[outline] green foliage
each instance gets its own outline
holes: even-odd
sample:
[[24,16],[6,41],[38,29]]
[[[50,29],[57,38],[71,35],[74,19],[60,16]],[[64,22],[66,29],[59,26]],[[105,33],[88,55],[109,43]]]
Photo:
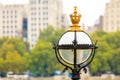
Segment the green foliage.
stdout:
[[[53,43],[51,42],[57,42],[60,36],[65,30],[63,29],[59,29],[55,30],[53,27],[49,26],[45,29],[40,31],[40,36],[38,41],[36,45],[31,51],[29,56],[28,57],[29,69],[34,73],[37,75],[45,76],[49,76],[55,69],[59,69],[61,68],[61,66],[58,62],[55,56],[55,54],[53,48],[52,49],[53,45],[52,45]],[[58,67],[59,65],[59,68]]]
[[62,28],[56,30],[51,26],[49,26],[45,29],[40,31],[40,34],[39,39],[41,40],[45,40],[47,42],[53,42],[57,43],[57,42],[60,37],[65,31],[65,30],[66,29]]
[[20,72],[21,70],[21,72],[26,70],[25,63],[26,65],[26,62],[24,58],[24,55],[26,51],[27,53],[27,49],[26,46],[22,40],[17,38],[10,38],[12,39],[7,38],[4,38],[0,39],[0,72],[3,73],[7,73],[8,71],[12,71],[16,73]]
[[93,75],[94,75],[100,72],[100,73],[104,73],[106,71],[112,71],[116,74],[120,74],[120,68],[119,70],[120,65],[119,67],[120,63],[120,58],[117,57],[120,57],[120,50],[119,52],[120,48],[120,44],[119,43],[120,37],[119,33],[120,35],[120,31],[110,33],[106,33],[102,31],[98,31],[94,33],[90,36],[95,37],[93,38],[94,42],[96,40],[98,40],[98,44],[96,45],[100,48],[98,48],[94,59],[90,66],[90,70]]

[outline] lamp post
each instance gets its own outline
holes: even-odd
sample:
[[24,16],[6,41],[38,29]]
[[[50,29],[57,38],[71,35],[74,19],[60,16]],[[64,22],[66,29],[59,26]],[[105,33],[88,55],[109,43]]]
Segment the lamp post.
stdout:
[[72,26],[70,26],[70,29],[65,32],[60,38],[57,44],[54,44],[54,47],[53,47],[55,51],[56,56],[58,60],[65,68],[64,70],[70,69],[72,72],[72,80],[79,80],[80,78],[80,73],[81,69],[84,69],[85,73],[87,71],[85,67],[89,65],[92,61],[94,57],[95,53],[95,50],[97,47],[95,43],[94,45],[90,37],[87,33],[80,29],[79,23],[81,16],[81,15],[77,13],[77,7],[74,7],[74,13],[72,14],[70,14],[71,22],[72,22]]

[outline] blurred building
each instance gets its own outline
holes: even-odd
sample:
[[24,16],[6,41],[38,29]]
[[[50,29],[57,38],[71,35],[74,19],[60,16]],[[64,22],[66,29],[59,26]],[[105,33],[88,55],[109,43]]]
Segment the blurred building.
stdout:
[[110,0],[110,2],[106,4],[105,13],[104,12],[104,17],[103,22],[104,20],[103,25],[103,30],[107,32],[113,32],[119,30],[120,30],[120,0]]
[[95,27],[99,30],[103,30],[103,16],[99,16],[99,18],[94,25],[94,27]]
[[88,29],[86,31],[90,33],[92,33],[98,30],[103,30],[103,16],[99,16],[98,20],[96,20],[94,25],[92,26],[88,26]]
[[18,37],[23,38],[23,39],[28,41],[30,45],[30,49],[32,49],[36,43],[38,39],[40,32],[38,31],[45,29],[48,25],[52,26],[57,29],[62,27],[65,28],[69,26],[69,23],[66,15],[64,14],[63,13],[63,5],[62,0],[29,0],[29,4],[19,5],[4,5],[0,4],[0,37],[10,37],[8,38]]
[[29,0],[29,6],[28,17],[29,15],[28,20],[28,41],[30,44],[30,49],[32,49],[36,43],[38,39],[40,32],[39,33],[40,29],[44,29],[45,28],[49,25],[51,25],[56,28],[62,27],[62,16],[63,12],[62,8],[63,10],[62,0]]
[[24,5],[0,5],[0,37],[6,37],[13,38],[14,37],[27,38],[27,18],[26,9]]
[[62,17],[62,25],[61,26],[66,29],[68,29],[70,25],[68,18],[66,14],[63,14]]

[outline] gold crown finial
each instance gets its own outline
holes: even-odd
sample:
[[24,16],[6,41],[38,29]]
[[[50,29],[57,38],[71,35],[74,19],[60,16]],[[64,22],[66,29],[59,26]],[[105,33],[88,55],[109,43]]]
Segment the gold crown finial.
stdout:
[[71,21],[72,23],[71,30],[74,31],[81,31],[80,28],[79,24],[81,16],[78,12],[77,14],[77,6],[75,6],[74,9],[74,13],[72,14],[70,14]]
[[74,9],[74,13],[77,13],[77,6],[75,6]]

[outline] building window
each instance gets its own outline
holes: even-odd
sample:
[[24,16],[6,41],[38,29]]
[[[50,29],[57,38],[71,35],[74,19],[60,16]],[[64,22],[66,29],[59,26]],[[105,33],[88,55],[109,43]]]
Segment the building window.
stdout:
[[13,23],[13,21],[10,22]]
[[9,21],[6,22],[9,23]]
[[6,27],[9,28],[9,26]]
[[45,20],[45,18],[42,19]]
[[43,7],[43,10],[45,10],[45,7]]
[[36,12],[34,12],[34,15],[36,15]]
[[30,30],[33,31],[33,28]]
[[15,22],[16,23],[17,23],[16,19]]
[[46,10],[48,10],[48,7],[46,7]]
[[36,10],[36,7],[33,9]]
[[9,31],[6,32],[9,33]]
[[48,15],[48,12],[46,12],[46,15]]
[[15,25],[15,28],[17,28],[17,25]]
[[39,12],[38,14],[40,15],[42,13]]
[[9,12],[10,11],[7,11],[7,15]]
[[43,26],[45,26],[45,23],[43,23]]
[[6,17],[9,18],[9,16]]
[[10,32],[13,33],[13,31]]
[[16,14],[15,17],[16,18],[17,18]]
[[45,1],[43,1],[43,4],[45,4]]
[[18,32],[16,29],[15,33],[17,34]]
[[48,4],[48,1],[46,0],[46,4]]
[[33,26],[33,23],[31,23],[31,26]]
[[45,12],[43,12],[43,15],[45,15]]
[[48,23],[45,24],[48,26]]
[[36,23],[33,24],[36,26]]
[[5,21],[2,22],[5,23]]
[[32,4],[33,4],[33,1],[29,2]]
[[46,17],[46,20],[48,20],[48,17]]
[[41,23],[39,23],[39,26],[41,26]]
[[15,12],[16,13],[17,13],[16,9]]
[[33,15],[33,12],[31,12],[31,15]]
[[5,34],[5,31],[3,31],[3,34]]
[[13,11],[10,12],[13,13]]
[[5,17],[6,16],[3,16],[3,20]]
[[36,18],[33,19],[36,21]]
[[3,26],[3,30],[5,27],[6,26]]

